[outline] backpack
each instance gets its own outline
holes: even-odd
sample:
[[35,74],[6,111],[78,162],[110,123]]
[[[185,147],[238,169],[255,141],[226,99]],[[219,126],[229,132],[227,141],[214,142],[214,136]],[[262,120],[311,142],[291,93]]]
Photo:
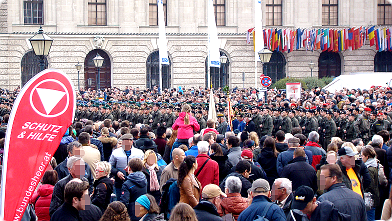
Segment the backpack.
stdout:
[[179,188],[177,185],[177,180],[173,178],[170,178],[162,187],[162,196],[160,204],[160,208],[161,212],[165,214],[165,219],[167,219],[169,214],[171,210],[179,201],[180,197],[180,193]]
[[265,218],[266,215],[269,209],[273,204],[274,203],[269,203],[269,205],[264,208],[266,209],[264,209],[262,214],[261,215],[257,215],[256,219],[253,220],[255,221],[269,221],[269,219]]

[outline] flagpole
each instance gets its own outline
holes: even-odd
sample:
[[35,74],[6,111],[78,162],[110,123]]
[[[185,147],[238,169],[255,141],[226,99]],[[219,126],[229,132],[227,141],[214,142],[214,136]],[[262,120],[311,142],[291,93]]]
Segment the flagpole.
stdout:
[[159,94],[162,94],[162,80],[163,82],[162,75],[162,70],[161,57],[159,60],[159,80],[160,78],[159,85]]

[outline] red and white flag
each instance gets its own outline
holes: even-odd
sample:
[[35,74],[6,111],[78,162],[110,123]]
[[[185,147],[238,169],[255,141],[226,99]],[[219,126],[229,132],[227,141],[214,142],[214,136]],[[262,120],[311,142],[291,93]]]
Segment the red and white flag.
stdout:
[[59,145],[62,137],[72,122],[74,115],[76,103],[74,87],[69,77],[60,71],[48,69],[41,72],[35,76],[23,87],[14,104],[10,116],[6,134],[4,158],[1,188],[1,201],[0,220],[12,221],[19,221],[22,217],[31,197],[34,192],[44,173],[46,168]]

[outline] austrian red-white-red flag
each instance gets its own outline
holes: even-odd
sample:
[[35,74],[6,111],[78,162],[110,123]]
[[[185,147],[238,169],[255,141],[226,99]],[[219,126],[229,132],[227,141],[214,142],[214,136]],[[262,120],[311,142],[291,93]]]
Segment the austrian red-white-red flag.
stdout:
[[22,217],[31,197],[34,192],[44,173],[46,168],[59,145],[62,137],[72,122],[75,110],[75,94],[74,87],[69,77],[60,71],[48,69],[39,73],[26,83],[20,92],[14,103],[10,116],[6,134],[4,158],[1,188],[1,201],[0,220],[12,221],[19,221]]

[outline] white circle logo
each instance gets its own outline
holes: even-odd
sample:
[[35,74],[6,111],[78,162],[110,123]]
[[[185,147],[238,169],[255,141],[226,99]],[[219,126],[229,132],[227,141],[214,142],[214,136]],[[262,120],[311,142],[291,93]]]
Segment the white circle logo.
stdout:
[[30,95],[30,102],[31,106],[36,113],[44,117],[56,117],[63,114],[68,108],[69,104],[69,93],[67,89],[64,84],[57,80],[53,79],[48,79],[40,82],[31,90]]

